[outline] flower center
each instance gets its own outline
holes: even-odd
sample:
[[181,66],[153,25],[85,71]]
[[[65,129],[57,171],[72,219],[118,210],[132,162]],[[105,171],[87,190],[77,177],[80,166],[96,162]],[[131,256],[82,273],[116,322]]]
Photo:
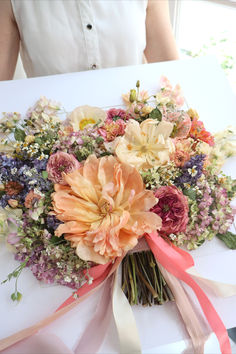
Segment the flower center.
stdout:
[[164,213],[165,212],[168,212],[170,209],[168,205],[166,204],[164,204],[162,209]]
[[89,124],[95,124],[95,120],[92,118],[85,118],[80,121],[79,126],[80,130],[83,130],[85,127],[86,126]]
[[142,153],[146,153],[148,150],[146,145],[142,145],[140,149],[141,154]]
[[104,215],[108,214],[112,212],[112,207],[110,203],[106,201],[100,206],[100,210],[103,215]]

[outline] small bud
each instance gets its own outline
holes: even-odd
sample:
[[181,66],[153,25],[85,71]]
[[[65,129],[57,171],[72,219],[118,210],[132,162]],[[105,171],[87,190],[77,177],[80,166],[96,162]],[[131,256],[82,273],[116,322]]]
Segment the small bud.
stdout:
[[137,114],[139,114],[140,110],[137,106],[134,108],[134,113]]
[[139,79],[136,83],[136,87],[139,88],[140,87],[140,83]]
[[148,106],[143,106],[143,108],[141,110],[142,114],[145,115],[146,115],[152,112],[153,108],[154,107]]
[[199,118],[199,116],[197,112],[197,111],[191,108],[187,111],[187,113],[191,119],[192,121],[195,117],[198,121]]
[[136,90],[132,89],[131,88],[130,93],[129,101],[132,103],[136,100]]

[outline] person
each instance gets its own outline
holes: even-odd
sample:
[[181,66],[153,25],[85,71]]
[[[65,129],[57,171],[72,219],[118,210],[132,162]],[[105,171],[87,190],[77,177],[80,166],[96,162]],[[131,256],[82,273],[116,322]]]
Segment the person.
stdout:
[[32,0],[0,0],[0,80],[9,80],[13,78],[19,51],[20,51],[24,68],[28,77],[32,77],[126,65],[141,64],[145,58],[148,63],[178,59],[179,57],[170,21],[168,0]]

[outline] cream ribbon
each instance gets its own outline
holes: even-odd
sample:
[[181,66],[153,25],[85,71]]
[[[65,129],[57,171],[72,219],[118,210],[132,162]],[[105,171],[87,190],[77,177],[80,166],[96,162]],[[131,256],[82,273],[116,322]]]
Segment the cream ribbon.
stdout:
[[113,314],[116,325],[120,343],[120,354],[141,354],[142,352],[141,348],[141,344],[135,320],[132,309],[125,295],[120,286],[118,279],[118,268],[114,275],[114,279],[112,295],[112,302]]
[[192,267],[187,270],[187,272],[191,275],[201,284],[213,292],[213,294],[219,297],[228,297],[236,295],[236,284],[230,284],[219,282],[206,278],[199,274],[195,268],[196,267]]

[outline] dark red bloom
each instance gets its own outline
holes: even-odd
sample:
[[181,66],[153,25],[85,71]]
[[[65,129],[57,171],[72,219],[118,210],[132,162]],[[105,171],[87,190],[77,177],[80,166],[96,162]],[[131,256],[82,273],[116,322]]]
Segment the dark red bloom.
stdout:
[[158,203],[150,210],[160,216],[162,220],[162,226],[161,231],[167,235],[173,233],[175,234],[179,232],[185,232],[188,221],[188,200],[178,188],[174,186],[164,186],[158,189],[154,192],[156,198],[158,198]]

